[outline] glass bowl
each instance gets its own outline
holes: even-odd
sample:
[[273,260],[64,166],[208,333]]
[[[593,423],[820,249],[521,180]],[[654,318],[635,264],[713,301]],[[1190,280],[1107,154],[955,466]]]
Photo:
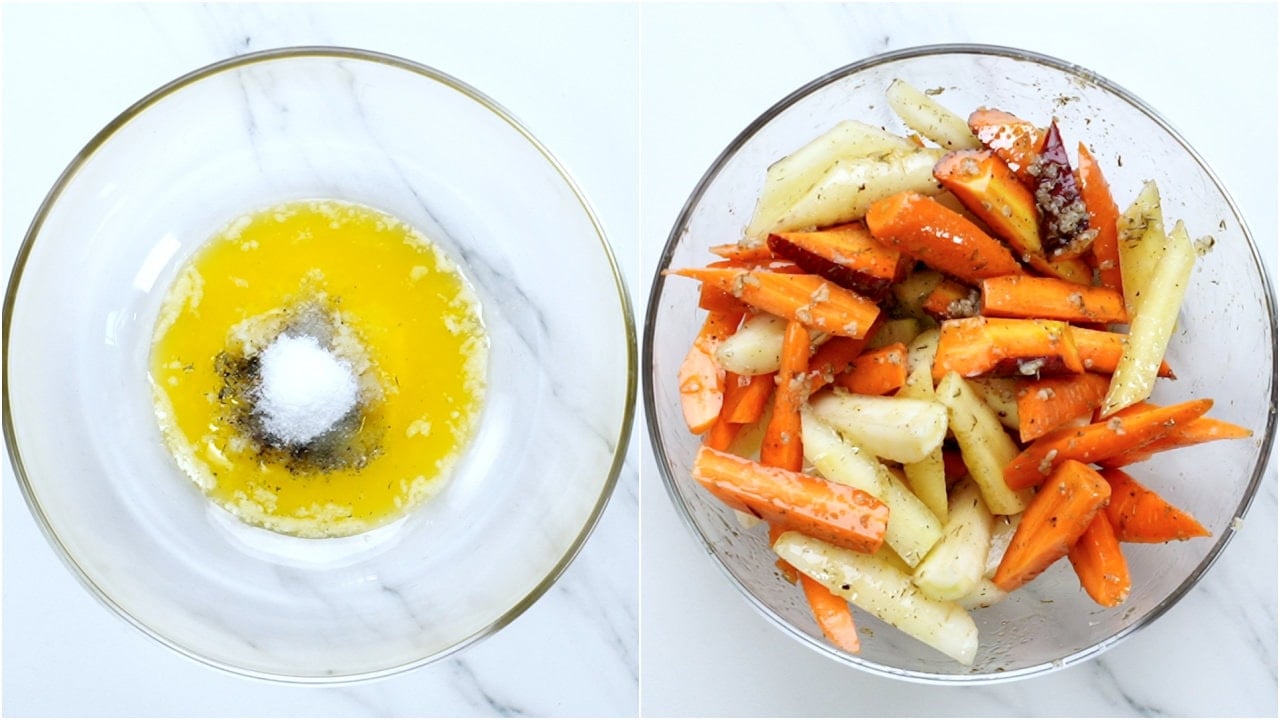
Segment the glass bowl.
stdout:
[[[24,498],[51,543],[91,592],[127,621],[172,648],[216,667],[257,677],[304,682],[364,679],[425,664],[497,631],[527,609],[561,574],[591,532],[618,478],[634,413],[636,346],[631,306],[604,232],[581,192],[551,154],[503,108],[473,88],[436,70],[387,55],[340,48],[290,48],[232,58],[176,79],[128,108],[87,144],[48,193],[18,254],[4,303],[4,430]],[[167,453],[153,411],[146,368],[160,301],[180,267],[217,229],[249,209],[318,196],[362,203],[401,218],[425,233],[459,264],[479,297],[490,341],[487,395],[478,430],[442,493],[396,522],[353,537],[315,540],[281,535],[244,524],[207,500]]]
[[[915,48],[877,56],[833,71],[791,93],[755,120],[720,154],[689,197],[668,238],[650,292],[642,339],[645,412],[659,469],[677,512],[747,600],[784,632],[827,656],[875,674],[935,683],[982,683],[1035,676],[1091,658],[1162,615],[1203,576],[1228,543],[1263,477],[1275,432],[1276,317],[1273,290],[1243,219],[1218,179],[1186,141],[1149,106],[1109,81],[1071,63],[1020,50],[991,46],[946,45]],[[1126,207],[1146,178],[1158,179],[1166,219],[1184,218],[1193,237],[1211,233],[1217,243],[1199,259],[1167,357],[1179,379],[1157,384],[1156,403],[1209,396],[1216,400],[1211,415],[1254,429],[1251,440],[1218,443],[1184,450],[1133,467],[1134,476],[1158,488],[1171,502],[1192,512],[1212,533],[1212,538],[1157,546],[1125,545],[1134,585],[1130,596],[1122,606],[1105,610],[1083,593],[1069,565],[1063,561],[1001,603],[972,613],[979,629],[979,652],[968,668],[860,611],[856,620],[867,635],[857,656],[839,651],[823,639],[799,590],[780,579],[763,529],[744,530],[731,511],[711,497],[689,475],[699,439],[688,432],[680,410],[677,370],[702,321],[696,282],[662,275],[663,269],[706,265],[710,245],[737,242],[750,218],[768,166],[846,118],[902,129],[885,100],[885,88],[897,77],[921,89],[943,89],[936,99],[963,116],[986,104],[1041,123],[1055,116],[1066,140],[1086,139],[1102,165],[1119,204]]]

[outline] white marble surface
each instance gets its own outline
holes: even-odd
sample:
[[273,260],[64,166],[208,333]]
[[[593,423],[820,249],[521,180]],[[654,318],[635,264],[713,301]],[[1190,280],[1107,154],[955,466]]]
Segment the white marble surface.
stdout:
[[[512,6],[323,4],[25,5],[8,3],[3,7],[3,226],[5,276],[28,224],[44,194],[71,158],[105,123],[141,96],[174,77],[230,55],[285,45],[344,45],[390,53],[440,68],[489,94],[521,120],[563,163],[588,195],[607,230],[635,303],[637,294],[638,9],[633,6]],[[6,463],[4,470],[4,601],[3,712],[12,716],[344,716],[635,715],[638,701],[638,443],[633,441],[616,493],[593,535],[558,584],[504,631],[440,663],[379,681],[335,687],[297,687],[244,679],[187,660],[132,629],[92,598],[61,564],[31,519]]]
[[[1070,60],[1107,76],[1159,108],[1220,174],[1249,222],[1274,277],[1276,257],[1276,6],[1145,4],[1140,6],[1015,4],[905,4],[645,6],[642,16],[642,277],[649,283],[656,258],[688,193],[723,147],[758,114],[809,79],[877,52],[925,43],[978,42],[1020,46]],[[1274,461],[1241,531],[1203,581],[1163,618],[1094,661],[1021,683],[958,689],[911,684],[869,676],[819,656],[784,635],[748,605],[678,519],[658,476],[646,439],[642,465],[642,712],[651,716],[986,716],[1148,716],[1272,716],[1277,712],[1276,641],[1276,490]]]

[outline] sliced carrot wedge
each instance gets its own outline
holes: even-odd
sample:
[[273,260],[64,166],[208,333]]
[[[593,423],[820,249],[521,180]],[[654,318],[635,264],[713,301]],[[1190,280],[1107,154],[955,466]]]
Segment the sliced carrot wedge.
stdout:
[[[1126,334],[1073,326],[1071,331],[1081,361],[1086,371],[1110,375],[1115,372],[1124,349]],[[1157,373],[1159,377],[1174,378],[1175,376],[1172,369],[1167,362],[1162,361]]]
[[1099,461],[1103,467],[1120,467],[1147,460],[1157,453],[1212,441],[1230,439],[1244,439],[1254,435],[1250,429],[1221,420],[1202,416],[1182,426],[1174,428],[1169,433],[1124,453]]
[[969,115],[968,122],[971,130],[986,147],[990,149],[1007,164],[1023,184],[1034,188],[1036,178],[1030,172],[1043,143],[1044,131],[1032,123],[1006,112],[988,108],[980,108]]
[[700,288],[698,307],[708,311],[715,312],[729,313],[733,312],[744,313],[749,310],[749,306],[729,293],[713,285],[703,284]]
[[877,240],[893,247],[941,272],[971,283],[986,277],[1021,273],[1022,269],[1004,244],[988,235],[974,223],[930,197],[912,192],[902,192],[872,204],[866,215],[867,226]]
[[746,245],[735,243],[729,243],[709,247],[710,252],[724,259],[747,263],[765,262],[774,259],[771,251],[766,244]]
[[1082,416],[1087,416],[1100,406],[1109,386],[1109,379],[1101,375],[1090,373],[1081,373],[1072,375],[1018,381],[1017,404],[1020,441],[1028,443],[1058,428],[1065,423]]
[[1128,321],[1123,295],[1112,288],[1086,286],[1054,278],[1014,275],[983,279],[980,283],[982,314],[991,317],[1041,318],[1081,323],[1124,323]]
[[[1068,558],[1082,586],[1094,601],[1105,607],[1114,607],[1121,604],[1128,597],[1131,587],[1131,581],[1126,560],[1111,523],[1105,512],[1097,512],[1082,536],[1070,547]],[[1111,503],[1115,499],[1113,488]]]
[[848,371],[867,344],[875,330],[871,330],[866,337],[858,339],[843,337],[833,337],[819,347],[812,355],[810,359],[808,382],[810,392],[814,393],[834,380],[836,376]]
[[769,374],[748,376],[742,376],[735,373],[726,372],[726,388],[722,413],[729,422],[739,424],[755,423],[763,414],[765,407],[774,387],[774,376]]
[[1034,496],[1028,505],[993,578],[993,582],[1001,589],[1010,592],[1029,582],[1058,560],[1067,555],[1070,549],[1084,533],[1097,513],[1107,504],[1111,490],[1107,482],[1098,472],[1081,462],[1069,460],[1058,466],[1048,480]]
[[1035,197],[1002,159],[989,150],[960,150],[945,155],[934,167],[934,175],[967,209],[983,221],[996,235],[1009,244],[1015,255],[1029,261],[1031,256],[1043,256]]
[[776,256],[789,259],[808,272],[825,278],[837,284],[867,297],[878,300],[888,292],[892,284],[903,279],[910,267],[910,262],[902,253],[875,240],[864,224],[859,221],[812,232],[791,232],[772,234],[767,239],[768,246]]
[[724,451],[730,447],[736,438],[742,424],[730,422],[722,412],[715,421],[704,437],[704,444],[714,449]]
[[1055,467],[1066,461],[1099,462],[1139,446],[1203,415],[1212,407],[1212,399],[1205,398],[1162,407],[1156,406],[1123,416],[1117,415],[1106,420],[1079,427],[1061,428],[1043,436],[1026,448],[1005,467],[1004,475],[1007,486],[1016,490],[1038,485],[1051,475]]
[[823,585],[804,574],[799,574],[799,579],[804,593],[820,629],[828,640],[843,651],[857,654],[860,650],[860,641],[850,607],[846,600],[834,594]]
[[1079,285],[1084,285],[1088,286],[1093,284],[1093,270],[1083,259],[1068,257],[1058,257],[1050,259],[1040,255],[1031,255],[1027,260],[1030,265],[1043,275],[1056,278]]
[[724,397],[724,371],[715,360],[715,351],[721,341],[733,333],[742,317],[741,313],[710,312],[707,316],[704,323],[680,367],[677,376],[683,414],[690,432],[700,435],[710,429],[720,414]]
[[796,472],[802,470],[804,459],[801,442],[801,423],[800,406],[807,398],[808,393],[805,384],[809,361],[810,343],[809,332],[802,323],[793,320],[788,322],[785,332],[772,414],[766,427],[761,452],[761,463],[768,466],[777,467]]
[[938,348],[933,365],[933,376],[936,383],[949,372],[954,371],[967,378],[983,376],[1033,376],[1083,372],[1084,368],[1075,347],[1070,325],[1060,321],[975,317],[943,321],[941,325]]
[[945,278],[933,288],[921,305],[925,312],[938,321],[974,316],[980,312],[980,295],[976,289],[968,285]]
[[797,320],[810,328],[838,335],[859,338],[864,337],[881,311],[872,301],[815,275],[726,268],[690,268],[670,271],[674,275],[687,277],[718,287],[756,308],[788,319]]
[[1089,227],[1097,232],[1088,256],[1099,277],[1102,286],[1123,291],[1119,259],[1117,225],[1119,218],[1119,210],[1106,180],[1097,162],[1084,143],[1080,142],[1078,146],[1077,177],[1081,195],[1089,215]]
[[700,447],[694,460],[692,475],[707,490],[730,507],[756,516],[785,530],[794,530],[835,545],[860,552],[874,553],[883,542],[889,514],[888,507],[873,496],[855,488],[808,475],[766,466],[747,459],[711,449],[704,445]]
[[836,383],[852,392],[867,395],[884,395],[895,391],[905,385],[907,374],[907,349],[904,343],[894,343],[864,353],[855,360],[849,371],[836,378]]
[[1194,517],[1171,504],[1157,493],[1139,483],[1122,470],[1112,468],[1103,470],[1102,475],[1110,485],[1112,498],[1106,513],[1118,539],[1123,542],[1159,543],[1196,537],[1206,537],[1211,534]]

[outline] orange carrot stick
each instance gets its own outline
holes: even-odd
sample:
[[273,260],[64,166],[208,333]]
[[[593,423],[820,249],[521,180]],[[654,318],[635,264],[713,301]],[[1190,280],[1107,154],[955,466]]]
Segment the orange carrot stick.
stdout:
[[980,108],[969,115],[968,122],[971,130],[979,140],[1005,162],[1023,184],[1033,188],[1037,179],[1030,172],[1043,143],[1045,132],[1033,124],[1004,111],[986,108]]
[[692,477],[711,493],[730,507],[756,516],[785,530],[794,530],[838,546],[861,552],[874,552],[882,545],[888,518],[888,507],[873,496],[855,488],[808,475],[770,467],[733,455],[708,448],[704,445],[699,448],[692,467]]
[[772,414],[765,430],[761,451],[761,464],[797,472],[802,469],[804,461],[801,440],[801,422],[800,407],[808,397],[804,381],[808,371],[810,343],[809,332],[802,323],[792,320],[786,326]]
[[860,650],[860,642],[850,607],[847,601],[831,592],[825,586],[806,575],[800,573],[799,578],[802,588],[816,620],[825,637],[834,645],[844,651],[857,654]]
[[1061,321],[972,317],[944,321],[941,325],[938,348],[932,369],[933,379],[938,383],[949,371],[955,371],[963,377],[1048,375],[1083,372],[1084,368],[1075,347],[1072,330],[1067,323]]
[[894,343],[864,353],[857,358],[849,370],[836,378],[836,383],[852,392],[867,395],[884,395],[897,390],[906,382],[907,372],[907,349],[904,343]]
[[727,268],[688,268],[668,272],[716,286],[760,310],[804,323],[808,327],[837,335],[862,338],[879,315],[880,309],[874,302],[814,275]]
[[1182,426],[1175,428],[1165,435],[1124,453],[1099,461],[1103,467],[1120,467],[1147,460],[1157,453],[1212,441],[1228,439],[1243,439],[1253,436],[1251,429],[1213,418],[1202,416]]
[[1090,286],[1093,282],[1093,275],[1092,268],[1083,260],[1077,257],[1065,257],[1061,256],[1050,259],[1040,255],[1033,255],[1028,258],[1029,264],[1040,273],[1044,275],[1080,285]]
[[762,415],[775,383],[773,375],[737,376],[726,373],[726,392],[723,413],[729,422],[743,424],[756,422]]
[[866,224],[876,239],[893,247],[941,272],[971,283],[986,277],[1022,273],[1022,268],[1003,244],[987,234],[971,221],[930,197],[915,192],[903,192],[871,204],[866,216]]
[[811,232],[795,232],[771,234],[767,239],[768,246],[776,256],[791,260],[808,272],[821,276],[837,284],[867,297],[878,300],[888,292],[892,284],[903,279],[911,263],[902,253],[875,240],[864,224],[860,221]]
[[1124,602],[1131,590],[1131,580],[1126,561],[1112,525],[1105,512],[1097,512],[1082,536],[1070,547],[1068,558],[1083,588],[1096,602],[1105,607],[1114,607]]
[[710,252],[724,259],[746,263],[765,262],[773,259],[773,254],[765,243],[747,246],[737,243],[729,243],[709,247]]
[[1089,373],[1081,373],[1073,375],[1018,381],[1017,401],[1020,441],[1028,443],[1058,428],[1064,423],[1088,414],[1101,405],[1111,382],[1105,376]]
[[[1087,371],[1105,374],[1113,374],[1123,353],[1126,334],[1072,326],[1072,334],[1081,362]],[[1158,371],[1158,376],[1173,379],[1175,375],[1167,362],[1163,361]]]
[[983,279],[980,284],[983,315],[994,317],[1016,317],[1050,319],[1081,323],[1127,323],[1128,318],[1122,293],[1111,288],[1086,286],[1054,278],[1014,275]]
[[847,371],[862,352],[875,331],[874,327],[867,335],[859,339],[843,337],[833,337],[819,347],[810,358],[808,378],[809,390],[811,394],[832,382],[836,376]]
[[976,289],[945,277],[938,283],[924,300],[921,307],[929,315],[940,322],[944,320],[975,316],[980,312],[980,295]]
[[749,310],[749,306],[729,293],[713,285],[703,284],[700,288],[698,307],[713,312],[729,313],[734,312],[744,313]]
[[1090,228],[1096,230],[1097,234],[1093,242],[1089,257],[1093,265],[1097,269],[1102,286],[1119,291],[1123,291],[1119,260],[1117,223],[1119,218],[1119,210],[1106,180],[1098,164],[1084,143],[1080,142],[1078,146],[1078,162],[1077,173],[1080,192],[1088,212]]
[[736,438],[742,424],[730,422],[722,412],[707,432],[704,438],[704,443],[713,449],[723,451],[727,450]]
[[1087,529],[1095,516],[1107,503],[1110,495],[1110,487],[1099,473],[1081,462],[1070,460],[1060,464],[1049,479],[1030,501],[993,578],[995,584],[1007,592],[1015,590],[1033,579],[1066,554]]
[[1163,407],[1156,406],[1124,416],[1115,415],[1106,420],[1079,427],[1060,428],[1039,438],[1013,459],[1004,469],[1005,483],[1012,489],[1017,490],[1038,485],[1063,461],[1097,462],[1139,446],[1203,415],[1212,407],[1212,400],[1205,398]]
[[734,332],[741,319],[742,313],[728,313],[710,312],[707,316],[704,323],[680,367],[677,376],[683,414],[687,425],[692,433],[701,434],[710,429],[720,414],[724,393],[724,372],[715,360],[714,353],[720,342]]
[[1119,541],[1126,542],[1159,543],[1196,537],[1206,537],[1211,534],[1194,517],[1172,505],[1157,493],[1139,483],[1122,470],[1114,469],[1103,469],[1102,475],[1110,485],[1112,499],[1106,511],[1107,515]]
[[999,237],[1010,245],[1016,256],[1028,261],[1030,256],[1044,256],[1038,225],[1038,213],[1035,198],[1030,189],[1021,182],[1005,162],[989,150],[960,150],[946,154],[934,167],[934,177],[970,211],[984,222]]

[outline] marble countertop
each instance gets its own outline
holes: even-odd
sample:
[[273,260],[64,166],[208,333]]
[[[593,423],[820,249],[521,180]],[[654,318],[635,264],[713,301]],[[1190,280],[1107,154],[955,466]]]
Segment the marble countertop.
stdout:
[[[797,87],[835,68],[879,52],[922,44],[971,42],[1018,46],[1069,60],[1108,77],[1156,107],[1208,159],[1238,202],[1273,273],[1276,260],[1276,6],[1183,5],[912,3],[796,4],[785,6],[645,6],[642,17],[642,276],[650,282],[658,254],[686,197],[721,150],[755,117]],[[753,609],[694,540],[665,493],[646,439],[642,465],[642,709],[649,716],[1025,716],[1276,715],[1276,456],[1240,533],[1204,579],[1171,612],[1095,660],[1017,684],[956,688],[912,684],[870,676],[827,659],[791,640]]]
[[[436,67],[480,89],[501,103],[555,154],[587,194],[608,234],[634,301],[638,306],[637,245],[637,8],[620,6],[495,7],[415,4],[7,4],[3,5],[3,227],[5,276],[39,203],[64,167],[99,129],[133,102],[170,79],[232,55],[288,45],[343,45],[389,53]],[[6,461],[4,465],[3,711],[6,716],[635,716],[638,705],[638,442],[633,440],[616,492],[586,545],[558,582],[524,614],[497,634],[436,664],[377,681],[333,687],[301,687],[245,679],[190,661],[131,628],[93,598],[59,561],[31,518]]]
[[[640,316],[656,256],[684,199],[721,148],[764,109],[810,78],[880,51],[933,42],[981,42],[1021,46],[1071,60],[1111,78],[1157,107],[1198,148],[1232,191],[1274,272],[1276,257],[1276,10],[1274,4],[1160,6],[831,4],[251,4],[43,5],[6,2],[3,7],[3,257],[6,276],[26,227],[49,186],[84,143],[127,105],[173,77],[231,55],[285,45],[336,44],[388,52],[437,67],[494,96],[548,146],[584,189],[608,232]],[[1202,583],[1164,617],[1095,661],[1017,684],[955,689],[884,680],[844,667],[799,646],[750,608],[680,522],[660,482],[640,416],[616,495],[581,553],[552,590],[502,632],[441,663],[378,681],[333,687],[299,687],[243,679],[188,661],[129,627],[91,597],[59,561],[31,519],[8,467],[4,464],[3,713],[10,716],[612,716],[1059,715],[1276,715],[1276,459],[1241,531]],[[590,612],[600,602],[618,603],[611,613]]]

